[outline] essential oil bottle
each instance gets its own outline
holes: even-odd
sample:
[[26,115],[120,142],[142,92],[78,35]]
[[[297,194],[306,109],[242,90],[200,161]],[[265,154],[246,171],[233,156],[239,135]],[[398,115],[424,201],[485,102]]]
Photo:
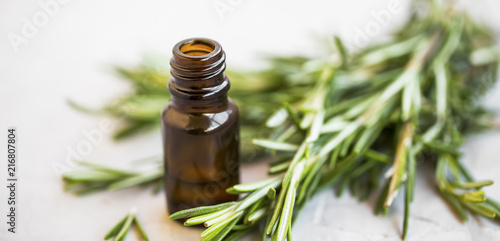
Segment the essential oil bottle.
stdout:
[[239,183],[239,135],[238,110],[235,104],[228,98],[227,93],[230,87],[229,78],[224,74],[225,66],[225,54],[220,44],[213,40],[202,38],[192,38],[180,42],[174,46],[171,62],[171,77],[168,84],[168,89],[171,94],[171,101],[167,104],[162,113],[162,126],[164,151],[165,183],[168,209],[170,214],[184,209],[236,200],[237,196],[226,193],[226,189]]

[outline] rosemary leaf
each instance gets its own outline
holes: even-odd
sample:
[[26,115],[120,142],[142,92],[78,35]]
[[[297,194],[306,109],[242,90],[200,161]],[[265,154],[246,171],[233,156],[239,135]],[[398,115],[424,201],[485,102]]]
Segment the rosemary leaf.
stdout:
[[132,224],[137,210],[134,208],[132,208],[129,212],[128,216],[120,230],[116,236],[115,240],[117,241],[121,241],[124,239]]
[[226,202],[228,203],[217,204],[219,205],[207,206],[203,206],[195,208],[183,210],[177,212],[169,216],[170,219],[180,219],[193,217],[211,213],[222,210],[235,205],[236,204],[238,203],[234,202]]
[[256,145],[263,147],[267,149],[282,151],[296,151],[298,148],[298,146],[293,144],[278,142],[267,140],[254,139],[253,142]]
[[128,218],[129,214],[122,219],[105,235],[104,240],[107,240],[117,235],[118,233],[122,228],[124,224]]

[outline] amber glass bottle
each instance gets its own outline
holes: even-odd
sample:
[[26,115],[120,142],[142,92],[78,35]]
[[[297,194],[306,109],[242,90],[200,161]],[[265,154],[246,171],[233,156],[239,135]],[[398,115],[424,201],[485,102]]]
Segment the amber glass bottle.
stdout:
[[168,84],[168,88],[172,98],[163,111],[162,116],[162,123],[165,169],[165,179],[168,210],[171,214],[177,211],[198,206],[217,204],[223,202],[236,200],[238,196],[226,194],[226,189],[239,183],[239,136],[238,113],[237,106],[226,96],[230,86],[229,80],[224,73],[225,67],[225,54],[219,43],[210,39],[194,38],[179,42],[173,49],[173,56],[171,60],[171,77]]

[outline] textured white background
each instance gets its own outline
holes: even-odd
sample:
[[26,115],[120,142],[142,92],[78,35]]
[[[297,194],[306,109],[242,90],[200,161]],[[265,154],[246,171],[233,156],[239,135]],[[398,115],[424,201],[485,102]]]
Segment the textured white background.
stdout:
[[[258,58],[265,54],[321,53],[315,41],[321,36],[336,34],[352,43],[357,28],[361,29],[374,19],[369,12],[387,9],[388,0],[322,1],[318,0],[298,1],[275,0],[233,1],[238,4],[221,19],[213,7],[214,0],[180,1],[140,0],[123,0],[93,1],[71,0],[60,9],[37,34],[15,52],[6,36],[10,33],[20,34],[24,18],[30,19],[42,10],[37,1],[0,0],[0,127],[3,132],[9,125],[18,127],[20,175],[18,232],[12,240],[33,241],[78,241],[99,240],[123,216],[130,206],[139,206],[141,220],[152,240],[196,240],[202,230],[185,228],[167,218],[164,195],[152,196],[149,191],[136,189],[98,194],[80,198],[63,192],[61,182],[53,166],[66,165],[67,149],[75,149],[77,144],[85,138],[82,132],[97,129],[103,117],[90,116],[72,110],[65,102],[68,98],[97,107],[113,96],[118,96],[127,91],[128,85],[113,73],[112,65],[132,66],[140,62],[144,53],[169,56],[171,47],[181,39],[197,36],[209,37],[218,40],[227,52],[229,67],[256,68],[263,64]],[[388,217],[373,216],[371,202],[360,203],[347,195],[335,200],[332,190],[326,190],[312,200],[298,218],[293,234],[296,240],[330,241],[337,240],[399,240],[402,217],[402,199],[397,199]],[[416,198],[412,206],[411,226],[408,240],[500,240],[500,227],[482,218],[463,224],[459,223],[436,193],[431,180],[427,181],[426,173],[431,172],[421,168],[417,183]],[[161,136],[156,132],[115,144],[108,136],[85,157],[89,160],[118,165],[127,165],[132,160],[161,153]],[[500,131],[491,132],[471,137],[464,147],[464,161],[474,174],[500,183]],[[494,0],[484,1],[461,1],[476,17],[493,26],[496,33],[500,33],[500,3]],[[5,231],[5,157],[1,157],[0,188],[0,240],[6,240]],[[402,24],[407,17],[408,1],[398,0],[403,7],[400,14],[393,15],[389,25],[383,29],[373,41],[383,38],[385,33]],[[259,163],[243,167],[243,181],[256,180],[264,177],[265,163]],[[500,108],[500,92],[498,88],[485,99],[489,107]],[[490,195],[500,201],[500,187],[496,185],[485,189]],[[0,137],[0,145],[5,147],[5,138]],[[136,240],[135,235],[129,235],[127,240]]]

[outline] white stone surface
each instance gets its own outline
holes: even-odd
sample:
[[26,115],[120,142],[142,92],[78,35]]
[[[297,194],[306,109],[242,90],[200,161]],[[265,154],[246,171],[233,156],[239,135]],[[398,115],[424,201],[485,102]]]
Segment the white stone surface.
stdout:
[[[390,0],[323,1],[319,0],[299,1],[278,0],[274,1],[199,0],[193,1],[129,0],[88,1],[70,0],[59,8],[33,36],[15,52],[7,37],[9,33],[20,34],[25,18],[34,19],[42,10],[38,0],[0,0],[0,127],[3,131],[9,126],[17,126],[19,135],[19,231],[11,241],[78,241],[99,240],[123,216],[130,206],[138,206],[140,218],[152,240],[198,240],[200,229],[185,228],[167,218],[164,195],[152,196],[149,191],[135,189],[78,197],[63,192],[58,172],[52,167],[64,165],[71,150],[87,137],[82,133],[97,130],[104,117],[86,115],[72,110],[65,102],[68,98],[96,107],[113,97],[125,92],[129,86],[112,72],[112,65],[133,65],[139,62],[143,53],[152,53],[169,56],[171,47],[179,40],[195,36],[209,37],[218,40],[227,52],[229,66],[247,68],[263,66],[259,58],[264,54],[320,53],[314,39],[327,34],[338,34],[350,43],[354,40],[357,28],[362,29],[375,19],[370,12],[386,9]],[[341,240],[399,240],[402,217],[402,200],[397,198],[393,209],[386,218],[372,215],[372,202],[360,203],[347,195],[339,199],[335,198],[331,190],[325,190],[312,200],[298,218],[293,234],[296,240],[326,241]],[[411,226],[408,240],[500,240],[500,226],[482,218],[463,224],[459,223],[436,193],[431,181],[424,176],[426,169],[421,169],[412,210]],[[85,159],[115,165],[128,165],[132,160],[161,153],[161,136],[156,132],[115,144],[107,135],[85,155]],[[500,131],[491,132],[471,137],[464,147],[464,161],[475,175],[500,183],[500,165],[499,161]],[[497,0],[482,1],[460,1],[476,16],[494,27],[496,33],[500,33],[500,5]],[[391,19],[370,42],[381,38],[393,28],[402,24],[407,15],[408,1],[395,1],[403,6],[401,13],[392,15]],[[243,167],[243,181],[256,180],[264,177],[265,163],[257,163]],[[0,188],[0,240],[6,240],[4,216],[6,188]],[[213,6],[214,2],[237,4],[220,19]],[[498,87],[486,100],[489,106],[500,109],[500,91]],[[496,185],[485,189],[490,195],[500,201],[500,187]],[[6,163],[2,153],[0,183],[4,184]],[[5,147],[5,138],[0,137],[0,145]],[[138,240],[134,235],[128,235],[127,240]],[[245,240],[255,240],[252,235]]]

